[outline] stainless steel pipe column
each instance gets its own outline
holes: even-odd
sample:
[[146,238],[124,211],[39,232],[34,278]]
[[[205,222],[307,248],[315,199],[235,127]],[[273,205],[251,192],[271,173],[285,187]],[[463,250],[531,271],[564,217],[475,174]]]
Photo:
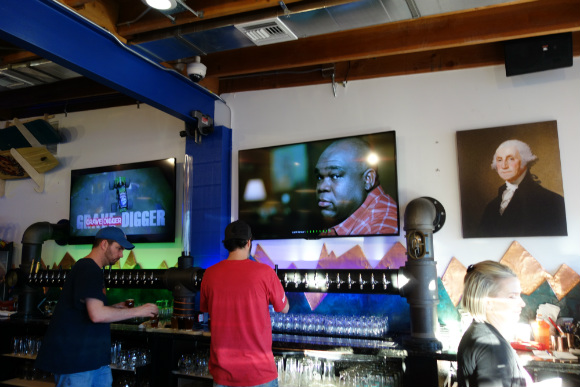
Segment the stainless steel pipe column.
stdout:
[[410,307],[411,329],[411,336],[403,343],[407,347],[434,351],[442,349],[442,344],[437,339],[435,335],[437,324],[437,306],[439,302],[438,293],[436,264],[433,252],[433,233],[440,229],[444,221],[444,211],[440,203],[431,198],[424,197],[412,200],[407,206],[404,216],[404,228],[406,232],[407,254],[408,258],[405,266],[399,269],[399,278],[400,294],[406,298]]

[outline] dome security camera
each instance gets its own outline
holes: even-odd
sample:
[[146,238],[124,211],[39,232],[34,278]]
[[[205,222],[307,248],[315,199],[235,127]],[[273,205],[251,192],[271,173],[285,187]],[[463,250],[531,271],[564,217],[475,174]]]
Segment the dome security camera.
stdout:
[[187,74],[192,81],[196,83],[200,81],[204,78],[206,74],[207,68],[205,65],[200,62],[200,57],[196,56],[194,62],[188,64],[187,67]]

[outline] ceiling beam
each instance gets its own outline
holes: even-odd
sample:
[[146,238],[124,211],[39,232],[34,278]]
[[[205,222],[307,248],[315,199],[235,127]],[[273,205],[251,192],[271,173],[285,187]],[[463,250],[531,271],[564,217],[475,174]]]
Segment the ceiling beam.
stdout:
[[538,0],[530,2],[509,4],[456,13],[433,16],[307,38],[273,45],[219,52],[204,56],[203,61],[207,68],[207,75],[220,77],[261,72],[371,58],[497,42],[506,40],[565,32],[580,31],[580,0]]
[[[427,51],[334,63],[335,80],[339,85],[346,81],[415,74],[442,71],[455,70],[504,64],[504,48],[503,41],[483,44],[449,48],[439,50]],[[332,68],[333,64],[327,64],[293,69],[286,71],[282,70],[269,73],[260,73],[228,77],[224,77],[220,80],[219,87],[220,93],[230,93],[248,91],[331,83],[328,70],[323,73],[322,68]],[[580,31],[573,33],[573,56],[580,56]]]
[[102,84],[85,77],[78,77],[51,83],[30,87],[23,88],[2,92],[2,98],[0,101],[0,109],[4,109],[13,106],[30,106],[61,101],[66,101],[81,98],[117,94],[118,92]]
[[43,57],[90,78],[132,98],[143,102],[187,122],[196,123],[190,112],[196,110],[213,117],[215,109],[215,102],[220,98],[173,70],[168,70],[132,52],[106,31],[81,17],[62,4],[47,0],[1,0],[0,5],[0,38],[31,51]]

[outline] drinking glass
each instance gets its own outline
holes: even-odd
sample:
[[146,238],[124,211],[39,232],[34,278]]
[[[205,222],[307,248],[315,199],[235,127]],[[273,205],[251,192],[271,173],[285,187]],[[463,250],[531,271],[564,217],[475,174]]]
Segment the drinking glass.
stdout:
[[119,353],[117,360],[117,366],[122,369],[128,369],[129,357],[128,351],[126,350],[121,350]]
[[22,351],[21,344],[22,346],[22,338],[20,337],[14,337],[13,339],[12,346],[13,352],[11,352],[15,355],[20,355]]
[[178,362],[178,369],[182,372],[188,374],[192,372],[193,368],[193,360],[191,355],[187,355],[185,354],[180,357],[180,358]]

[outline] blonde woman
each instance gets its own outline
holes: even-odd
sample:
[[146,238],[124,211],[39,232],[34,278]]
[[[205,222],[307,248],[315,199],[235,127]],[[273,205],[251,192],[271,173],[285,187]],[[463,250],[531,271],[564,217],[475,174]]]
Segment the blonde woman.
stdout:
[[473,317],[473,321],[463,336],[458,348],[458,381],[459,387],[492,387],[529,386],[533,384],[529,375],[518,361],[517,354],[509,345],[522,310],[525,304],[521,297],[521,290],[520,281],[511,269],[504,265],[491,261],[484,261],[473,265],[469,265],[464,281],[464,289],[462,301],[463,308]]

